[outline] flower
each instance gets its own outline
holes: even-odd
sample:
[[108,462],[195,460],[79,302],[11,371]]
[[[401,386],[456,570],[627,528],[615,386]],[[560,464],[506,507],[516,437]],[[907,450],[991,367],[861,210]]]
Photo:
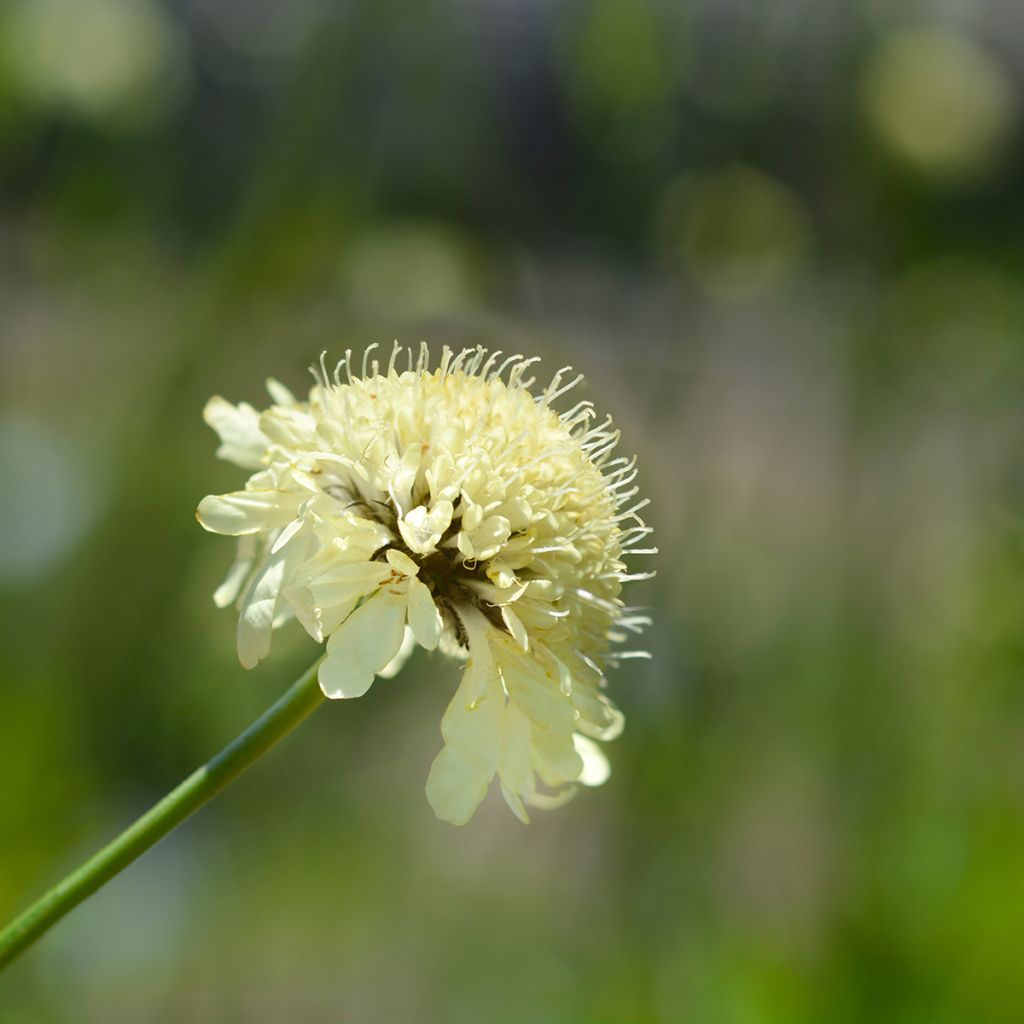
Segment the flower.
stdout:
[[272,629],[293,617],[327,650],[317,678],[328,698],[361,697],[376,677],[393,675],[416,644],[464,660],[463,678],[440,723],[445,744],[432,766],[425,790],[437,817],[460,825],[469,820],[496,774],[510,809],[527,822],[526,806],[553,807],[572,796],[577,784],[600,785],[610,771],[596,740],[613,739],[624,721],[604,692],[606,667],[641,653],[610,649],[650,621],[619,599],[623,581],[654,574],[629,574],[623,559],[649,534],[635,497],[635,459],[612,456],[620,435],[609,418],[596,424],[590,401],[558,414],[551,404],[583,378],[564,383],[567,367],[535,398],[524,375],[536,359],[507,358],[478,347],[455,354],[446,347],[433,371],[425,343],[416,354],[396,344],[385,371],[365,353],[360,376],[354,376],[350,351],[329,378],[323,357],[307,402],[300,402],[276,380],[266,384],[273,404],[265,411],[213,397],[203,415],[220,436],[219,456],[253,472],[242,491],[203,498],[196,516],[207,531],[239,537],[237,559],[214,597],[220,607],[238,601],[238,658],[249,669],[270,653]]

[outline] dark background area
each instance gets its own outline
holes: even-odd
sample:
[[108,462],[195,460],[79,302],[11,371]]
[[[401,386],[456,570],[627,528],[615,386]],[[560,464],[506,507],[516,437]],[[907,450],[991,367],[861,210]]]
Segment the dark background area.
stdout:
[[1024,524],[1024,357],[1023,20],[1015,2],[515,0],[343,3],[309,0],[10,0],[0,8],[0,916],[13,914],[247,725],[316,654],[296,627],[277,636],[272,659],[250,674],[234,661],[234,616],[211,605],[233,547],[194,524],[199,498],[241,485],[199,415],[210,393],[260,404],[265,376],[305,388],[309,363],[375,342],[487,345],[586,372],[586,394],[622,426],[624,451],[637,451],[659,548],[657,580],[632,586],[631,600],[652,606],[651,662],[632,661],[610,681],[627,721],[608,784],[523,828],[493,795],[463,830],[437,823],[421,792],[457,669],[425,653],[362,700],[328,706],[196,818],[67,919],[2,980],[4,1024],[275,1021],[782,1024],[1010,1024],[1024,1019]]

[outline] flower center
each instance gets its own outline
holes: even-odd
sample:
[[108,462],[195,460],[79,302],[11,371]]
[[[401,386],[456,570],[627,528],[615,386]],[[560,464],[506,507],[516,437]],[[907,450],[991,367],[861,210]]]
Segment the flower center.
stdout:
[[[474,581],[489,583],[483,563],[469,564],[456,548],[439,549],[426,556],[415,554],[399,541],[390,545],[410,557],[420,568],[419,578],[429,589],[441,614],[448,634],[454,637],[460,648],[468,650],[468,639],[456,610],[460,606],[477,608],[496,629],[507,632],[498,607],[485,601],[470,584]],[[384,550],[375,557],[385,557]]]
[[[365,517],[376,521],[388,529],[393,539],[373,556],[374,561],[386,561],[386,550],[393,548],[410,558],[419,568],[419,578],[429,589],[441,614],[447,632],[463,650],[468,650],[468,639],[455,609],[460,606],[470,606],[478,609],[497,630],[508,632],[499,608],[486,601],[468,584],[472,581],[489,583],[483,562],[469,562],[456,547],[442,546],[458,534],[460,527],[459,519],[455,518],[441,537],[436,550],[425,556],[412,550],[402,541],[398,525],[398,516],[391,502],[386,500],[364,501],[348,501],[348,507],[356,506]],[[335,497],[341,499],[351,497],[348,490],[342,492],[336,487],[325,489]]]

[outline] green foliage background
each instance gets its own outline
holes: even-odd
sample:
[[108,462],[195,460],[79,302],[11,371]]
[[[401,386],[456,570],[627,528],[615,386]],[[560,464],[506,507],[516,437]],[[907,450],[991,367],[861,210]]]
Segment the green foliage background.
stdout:
[[210,601],[232,547],[195,526],[197,500],[238,485],[199,414],[210,393],[258,403],[266,375],[302,389],[310,362],[373,342],[483,344],[583,369],[590,399],[614,414],[640,464],[660,551],[656,581],[633,586],[633,600],[653,607],[652,662],[633,661],[610,682],[628,721],[608,785],[523,828],[493,799],[460,831],[436,822],[421,792],[456,668],[426,654],[358,702],[331,705],[197,817],[63,923],[0,981],[0,1020],[12,1024],[275,1021],[779,1024],[1010,1024],[1024,1019],[1024,463],[1024,202],[1020,116],[1024,52],[1012,5],[632,0],[335,4],[313,0],[10,0],[0,12],[0,914],[7,917],[135,816],[255,717],[316,652],[294,628],[279,635],[272,660],[248,674],[234,662],[232,617]]

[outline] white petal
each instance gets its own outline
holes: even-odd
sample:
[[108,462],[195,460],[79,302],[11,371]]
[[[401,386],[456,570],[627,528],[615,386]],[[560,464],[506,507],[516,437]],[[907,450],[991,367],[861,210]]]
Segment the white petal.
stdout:
[[236,558],[224,580],[214,593],[214,603],[219,608],[224,608],[235,601],[254,565],[257,545],[254,537],[249,535],[239,538]]
[[273,629],[278,629],[289,622],[296,617],[290,606],[283,599],[283,590],[281,596],[278,601],[273,622]]
[[277,405],[290,408],[296,405],[296,401],[293,394],[289,389],[274,378],[267,378],[265,385],[268,392],[273,402]]
[[499,680],[492,677],[484,697],[469,701],[471,687],[465,672],[463,678],[441,721],[441,730],[446,742],[479,761],[497,766],[501,751],[503,719],[506,705],[506,699]]
[[317,605],[323,608],[350,602],[374,591],[391,574],[388,566],[382,562],[368,561],[335,566],[309,580],[308,586]]
[[551,793],[534,792],[527,797],[527,802],[532,806],[545,810],[554,809],[563,806],[573,798],[578,791],[578,787],[574,785],[567,785]]
[[259,413],[245,402],[235,406],[218,395],[209,400],[203,412],[204,419],[220,436],[222,443],[216,453],[218,457],[232,462],[244,468],[255,469],[260,467],[268,446],[268,440],[259,427]]
[[301,515],[293,520],[280,532],[271,549],[271,554],[275,554],[292,540],[306,524],[305,520]]
[[503,731],[501,755],[499,767],[503,781],[518,793],[527,789],[530,783],[531,767],[531,724],[524,714],[512,704],[506,708]]
[[403,539],[410,549],[416,553],[425,555],[433,552],[445,531],[451,523],[454,510],[453,504],[449,501],[443,500],[434,503],[433,508],[429,509],[421,504],[399,519],[398,526]]
[[556,734],[537,728],[533,733],[533,743],[534,765],[542,780],[549,786],[557,786],[578,780],[583,770],[583,762],[575,747],[573,734]]
[[[287,586],[282,592],[282,596],[292,610],[296,618],[311,637],[318,643],[322,643],[325,635],[320,608],[316,604],[308,587],[304,585]],[[345,618],[353,609],[356,602],[354,600],[345,612]],[[340,625],[341,619],[334,626]]]
[[530,824],[530,819],[520,796],[509,788],[503,781],[501,784],[501,791],[506,803],[520,821],[525,824]]
[[470,538],[469,532],[461,529],[456,538],[457,548],[467,561],[476,559],[475,549]]
[[414,577],[418,574],[419,568],[417,564],[404,553],[394,548],[389,548],[385,553],[388,564],[405,576]]
[[454,500],[459,494],[456,471],[452,457],[449,451],[434,446],[434,450],[439,452],[435,456],[426,470],[425,475],[432,499],[436,502],[440,500]]
[[611,770],[608,760],[603,751],[590,739],[577,733],[573,737],[574,748],[584,764],[578,781],[587,786],[599,786],[605,783],[610,776]]
[[437,647],[442,631],[442,620],[429,589],[417,579],[411,579],[408,584],[407,599],[408,622],[417,642],[427,650],[433,650]]
[[487,788],[495,773],[500,752],[505,700],[498,680],[494,679],[483,700],[467,701],[467,675],[462,681],[442,720],[442,731],[447,744],[433,762],[426,786],[427,797],[438,818],[456,824],[466,823],[486,794]]
[[550,673],[530,655],[525,655],[512,645],[511,639],[499,636],[493,647],[500,664],[502,676],[512,700],[528,717],[542,729],[566,735],[572,732],[575,724],[575,714],[570,700],[561,691],[558,678],[554,673]]
[[493,559],[487,564],[486,573],[489,580],[500,590],[507,590],[516,585],[518,581],[512,569],[505,563],[499,559]]
[[469,654],[462,682],[466,691],[466,702],[470,703],[482,699],[489,687],[491,680],[497,676],[497,667],[492,655],[489,640],[494,631],[484,615],[478,609],[468,606],[462,606],[457,612],[467,634],[469,645]]
[[469,500],[465,494],[463,494],[461,528],[463,532],[473,532],[479,527],[483,520],[484,514],[483,507]]
[[273,406],[260,414],[259,427],[268,441],[290,448],[308,450],[314,447],[316,442],[316,421],[306,412],[297,407],[287,408],[279,406]]
[[593,738],[607,741],[617,738],[624,729],[624,716],[605,694],[598,691],[591,684],[575,685],[572,694],[572,702],[581,716],[577,727],[580,731]]
[[463,528],[459,535],[458,542],[459,549],[469,558],[476,558],[481,561],[493,557],[508,539],[511,532],[510,523],[505,517],[494,515],[483,520],[479,525],[472,529],[467,529],[464,518]]
[[438,819],[457,825],[466,824],[486,795],[487,789],[494,774],[494,768],[476,762],[449,746],[445,746],[432,763],[425,789],[428,800]]
[[377,673],[378,677],[386,679],[393,678],[404,666],[415,649],[416,641],[411,629],[406,625],[401,647],[393,659],[382,669]]
[[318,555],[297,569],[294,584],[283,591],[284,597],[307,632],[319,642],[332,633],[351,613],[360,599],[373,592],[388,575],[387,567],[379,562],[363,561],[340,564],[327,560],[337,554],[329,549],[322,549]]
[[393,472],[387,484],[387,490],[395,508],[401,517],[410,507],[412,491],[418,474],[422,455],[418,448],[409,447],[404,451],[399,468]]
[[237,630],[237,649],[240,662],[247,669],[251,669],[270,653],[271,635],[275,618],[278,598],[285,573],[286,557],[283,552],[272,557],[261,573],[256,576],[243,599]]
[[509,607],[505,606],[501,608],[501,615],[505,624],[513,638],[522,651],[526,652],[529,651],[529,639],[526,630],[518,616]]
[[204,498],[199,505],[196,515],[199,522],[208,532],[236,536],[266,531],[284,526],[294,518],[298,505],[298,497],[279,491],[241,491],[220,495],[211,495]]
[[558,677],[560,691],[567,696],[573,695],[573,680],[568,668],[563,661],[553,654],[549,649],[538,644],[535,649],[542,654],[553,665]]
[[322,691],[330,698],[348,698],[362,696],[371,686],[374,676],[388,665],[401,648],[404,636],[405,616],[404,595],[394,595],[382,589],[354,611],[331,635],[327,644],[327,658],[320,666],[318,677]]

